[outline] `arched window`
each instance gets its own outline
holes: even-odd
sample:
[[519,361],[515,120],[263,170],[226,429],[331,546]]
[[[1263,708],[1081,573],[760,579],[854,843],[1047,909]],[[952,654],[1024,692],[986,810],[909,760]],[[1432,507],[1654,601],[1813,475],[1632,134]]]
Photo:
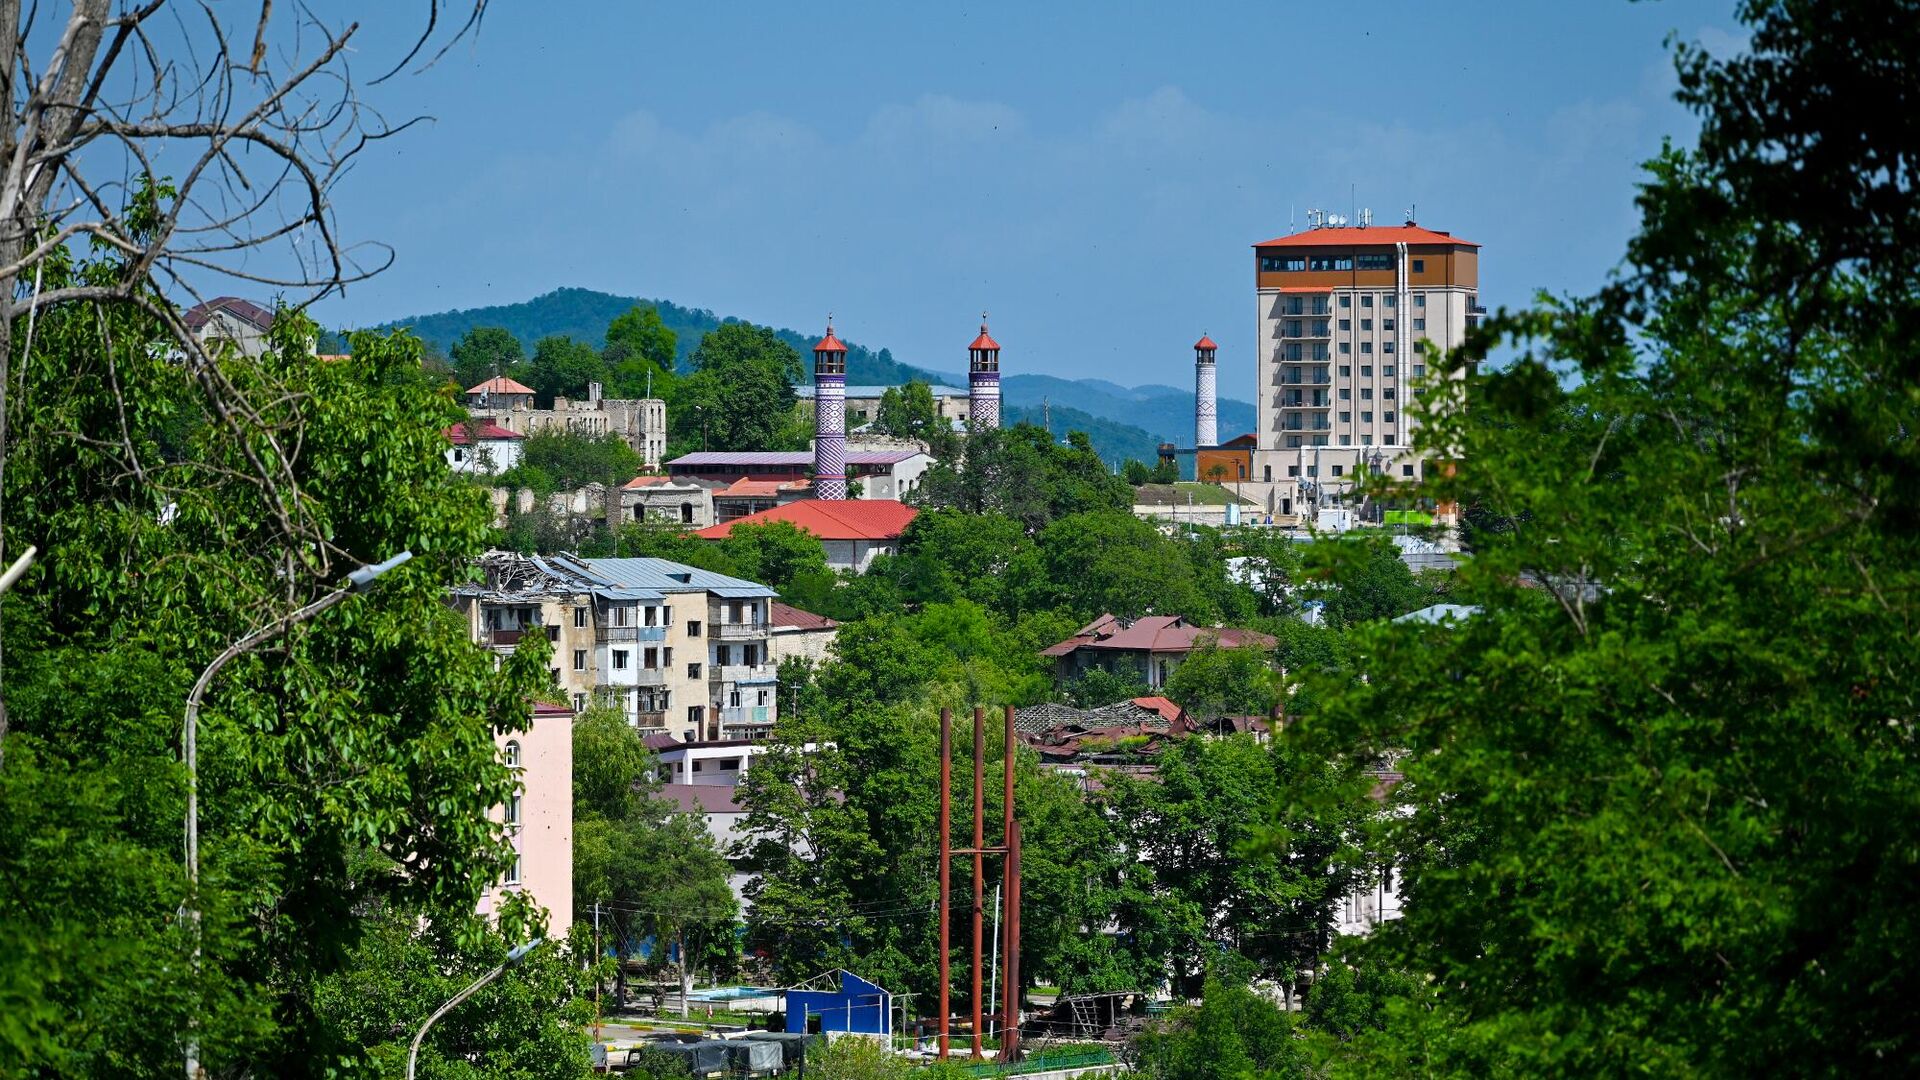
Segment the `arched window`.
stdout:
[[505,764],[510,768],[521,768],[521,747],[517,741],[510,741],[505,745],[504,752]]

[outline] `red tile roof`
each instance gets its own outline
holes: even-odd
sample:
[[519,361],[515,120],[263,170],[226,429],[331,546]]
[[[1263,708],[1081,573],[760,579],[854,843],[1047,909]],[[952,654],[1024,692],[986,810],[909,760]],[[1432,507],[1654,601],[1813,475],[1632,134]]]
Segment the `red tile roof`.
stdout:
[[195,305],[184,312],[182,318],[189,330],[196,332],[206,325],[217,312],[224,311],[261,330],[269,329],[273,321],[273,312],[250,301],[230,296],[222,296]]
[[829,352],[844,353],[848,351],[845,345],[838,339],[829,323],[825,337],[813,346],[813,352]]
[[1388,245],[1399,243],[1434,245],[1438,244],[1477,247],[1482,245],[1443,232],[1423,228],[1415,225],[1357,228],[1328,228],[1314,229],[1268,240],[1252,245],[1257,248],[1284,247],[1342,247]]
[[673,483],[673,478],[665,476],[640,475],[622,485],[626,489],[639,489],[657,485]]
[[1218,347],[1209,336],[1203,334],[1203,337],[1198,341],[1194,347],[1197,350],[1217,350]]
[[506,376],[497,376],[468,389],[465,393],[472,394],[488,393],[533,395],[534,390]]
[[778,602],[773,600],[770,604],[770,624],[776,628],[792,628],[805,631],[827,630],[836,628],[838,624],[835,620]]
[[544,702],[533,702],[533,714],[535,718],[546,717],[571,717],[575,714],[572,709],[566,706]]
[[[525,435],[518,433],[485,420],[474,425],[478,438],[484,440],[495,439],[524,439]],[[465,445],[469,440],[469,430],[467,424],[457,424],[447,428],[446,435],[455,445]]]
[[1156,653],[1181,653],[1193,651],[1209,639],[1222,648],[1249,646],[1272,648],[1278,643],[1274,637],[1258,632],[1232,628],[1212,628],[1192,625],[1180,616],[1146,616],[1125,624],[1110,613],[1085,626],[1073,636],[1042,651],[1042,656],[1057,657],[1067,655],[1081,648]]
[[1164,696],[1147,696],[1130,699],[1133,704],[1157,713],[1170,724],[1177,722],[1183,711],[1180,706]]
[[1001,346],[989,335],[987,324],[983,317],[979,336],[969,345],[969,350],[998,350]]
[[724,489],[714,492],[714,497],[766,497],[775,496],[784,491],[802,491],[811,489],[811,482],[804,480],[766,480],[741,477]]
[[764,510],[697,531],[694,535],[711,540],[725,539],[739,525],[787,521],[824,540],[897,540],[917,514],[917,509],[893,500],[829,500],[805,499]]

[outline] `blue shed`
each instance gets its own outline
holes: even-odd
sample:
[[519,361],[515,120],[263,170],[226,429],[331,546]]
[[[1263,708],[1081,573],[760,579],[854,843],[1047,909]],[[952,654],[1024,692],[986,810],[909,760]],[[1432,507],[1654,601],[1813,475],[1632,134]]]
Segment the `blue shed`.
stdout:
[[825,1032],[848,1032],[891,1036],[891,993],[843,969],[825,973],[787,990],[785,994],[787,1031],[805,1033],[814,1030]]

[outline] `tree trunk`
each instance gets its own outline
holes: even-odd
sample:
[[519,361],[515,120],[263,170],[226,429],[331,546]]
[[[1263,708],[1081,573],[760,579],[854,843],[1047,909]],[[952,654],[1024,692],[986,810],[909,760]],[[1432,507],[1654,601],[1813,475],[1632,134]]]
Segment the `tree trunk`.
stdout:
[[678,939],[679,952],[680,996],[680,1016],[684,1019],[689,1016],[689,999],[692,988],[692,974],[686,938],[683,933]]

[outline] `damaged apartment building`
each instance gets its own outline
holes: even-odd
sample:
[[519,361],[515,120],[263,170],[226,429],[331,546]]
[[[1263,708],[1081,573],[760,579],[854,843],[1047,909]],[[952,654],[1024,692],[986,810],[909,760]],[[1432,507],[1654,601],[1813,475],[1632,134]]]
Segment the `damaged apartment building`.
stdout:
[[764,585],[657,558],[586,559],[569,555],[533,556],[497,551],[482,556],[476,581],[453,589],[449,603],[466,617],[472,639],[505,657],[529,634],[543,634],[551,644],[553,679],[576,713],[596,703],[618,708],[638,727],[666,732],[685,740],[750,739],[767,736],[776,720],[777,672],[768,652],[774,590]]

